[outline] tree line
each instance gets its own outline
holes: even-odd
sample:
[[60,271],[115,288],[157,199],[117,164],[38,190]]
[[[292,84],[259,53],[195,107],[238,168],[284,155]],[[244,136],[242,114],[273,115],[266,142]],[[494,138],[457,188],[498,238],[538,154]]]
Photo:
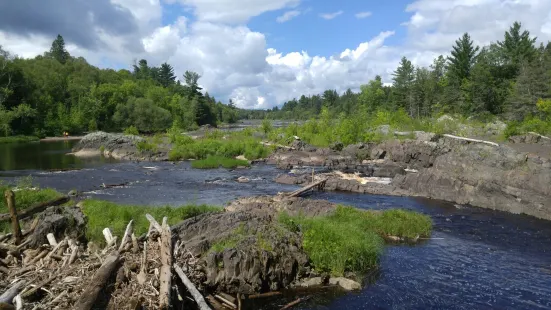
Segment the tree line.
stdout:
[[404,56],[393,74],[393,83],[389,86],[384,85],[380,76],[361,86],[359,94],[349,90],[341,94],[334,90],[327,90],[319,95],[305,96],[285,102],[281,108],[276,107],[266,112],[265,117],[283,119],[307,119],[318,116],[324,108],[334,114],[348,115],[369,114],[381,109],[391,111],[402,109],[413,118],[421,118],[443,113],[458,114],[485,119],[498,116],[507,120],[518,121],[534,118],[549,120],[551,109],[551,43],[536,45],[537,38],[530,35],[529,31],[522,29],[521,23],[515,22],[504,35],[502,40],[483,47],[476,46],[468,33],[456,40],[448,57],[438,56],[428,68],[415,66]]
[[163,131],[173,127],[181,129],[192,129],[205,124],[233,123],[237,121],[240,111],[231,103],[223,104],[207,93],[203,93],[198,83],[200,76],[196,72],[186,71],[182,78],[183,84],[175,76],[173,67],[167,63],[162,63],[159,67],[149,66],[146,59],[142,59],[129,70],[100,69],[87,63],[83,57],[73,57],[67,52],[63,37],[59,34],[53,42],[50,50],[32,59],[25,59],[14,56],[0,47],[0,136],[17,135],[31,135],[40,136],[59,135],[67,130],[71,135],[96,130],[121,131],[130,126],[135,126],[142,134]]

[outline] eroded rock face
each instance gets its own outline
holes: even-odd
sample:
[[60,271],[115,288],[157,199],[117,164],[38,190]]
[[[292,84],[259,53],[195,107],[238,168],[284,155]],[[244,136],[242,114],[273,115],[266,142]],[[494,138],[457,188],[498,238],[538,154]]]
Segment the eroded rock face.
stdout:
[[180,239],[187,250],[200,259],[195,271],[200,274],[201,283],[211,290],[221,290],[230,294],[238,293],[251,294],[263,291],[278,290],[289,287],[295,282],[310,275],[310,267],[308,257],[302,248],[302,237],[300,233],[287,230],[278,224],[277,219],[279,212],[284,210],[293,215],[303,212],[307,215],[318,215],[332,213],[337,206],[329,202],[300,199],[284,199],[276,197],[250,197],[236,200],[226,207],[226,212],[207,214],[192,218],[172,227],[172,233]]
[[521,143],[534,144],[538,144],[546,146],[551,146],[551,139],[547,137],[538,134],[532,133],[526,133],[528,134],[513,136],[509,138],[509,141],[513,143]]
[[[545,219],[551,219],[551,160],[524,152],[519,152],[507,146],[497,146],[434,135],[427,141],[428,136],[415,140],[391,140],[376,144],[358,144],[345,147],[342,152],[325,157],[323,164],[329,168],[347,173],[357,173],[359,177],[382,177],[393,178],[391,183],[387,185],[374,182],[363,184],[355,180],[342,179],[337,176],[330,176],[324,189],[340,191],[407,196],[419,196],[515,213],[523,213]],[[276,182],[288,184],[307,184],[312,177],[306,175],[281,175],[276,178]],[[511,138],[519,143],[540,142],[546,139],[535,135],[525,136],[518,138]],[[294,162],[300,162],[301,155],[295,153]]]
[[46,237],[48,233],[53,233],[58,241],[62,240],[66,236],[72,239],[81,241],[83,243],[86,241],[85,236],[87,222],[87,218],[78,207],[50,207],[40,214],[38,218],[38,225],[35,229],[30,237],[31,242],[29,247],[37,247],[48,242]]

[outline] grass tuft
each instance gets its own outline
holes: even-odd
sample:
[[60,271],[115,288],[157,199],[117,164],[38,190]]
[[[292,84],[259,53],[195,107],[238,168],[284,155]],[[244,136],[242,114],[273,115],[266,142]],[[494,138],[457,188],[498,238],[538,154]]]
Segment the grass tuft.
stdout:
[[122,236],[129,221],[134,219],[134,232],[138,235],[145,233],[149,227],[149,223],[144,215],[149,213],[160,222],[164,216],[168,217],[168,223],[172,225],[184,220],[204,213],[215,212],[219,212],[223,208],[205,205],[189,205],[178,207],[163,206],[165,207],[145,206],[125,205],[99,200],[86,200],[83,204],[83,212],[88,217],[87,238],[102,245],[104,241],[102,230],[107,227],[111,229],[113,235]]
[[221,167],[229,169],[239,167],[239,166],[246,167],[250,166],[249,162],[232,158],[228,158],[219,156],[210,156],[205,159],[193,161],[191,165],[193,168],[200,169],[215,169]]
[[328,272],[335,276],[341,276],[348,271],[362,273],[376,266],[384,244],[383,237],[392,236],[411,238],[428,236],[432,228],[431,217],[404,210],[370,211],[364,211],[350,207],[339,206],[335,212],[329,216],[309,218],[302,216],[290,216],[285,213],[280,214],[278,221],[291,231],[303,231],[303,246],[318,271]]

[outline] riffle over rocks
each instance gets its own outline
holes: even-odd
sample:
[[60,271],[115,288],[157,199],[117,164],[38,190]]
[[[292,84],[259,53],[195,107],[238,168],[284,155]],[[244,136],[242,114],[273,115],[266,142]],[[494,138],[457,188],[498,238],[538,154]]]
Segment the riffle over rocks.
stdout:
[[[280,151],[272,155],[269,162],[288,169],[306,165],[316,165],[325,166],[329,172],[318,176],[328,178],[325,189],[331,190],[378,194],[408,196],[419,196],[509,212],[518,214],[522,213],[545,219],[551,220],[551,159],[529,153],[517,151],[505,145],[493,145],[446,136],[436,136],[416,135],[425,138],[414,140],[391,140],[380,143],[359,144],[347,146],[340,151],[324,149],[289,151]],[[276,182],[290,184],[305,184],[310,182],[312,176],[307,173],[303,174],[284,174],[277,177]]]

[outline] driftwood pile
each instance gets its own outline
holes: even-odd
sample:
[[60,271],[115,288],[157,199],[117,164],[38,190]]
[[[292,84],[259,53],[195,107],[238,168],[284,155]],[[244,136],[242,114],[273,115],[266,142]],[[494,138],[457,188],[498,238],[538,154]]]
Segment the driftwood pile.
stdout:
[[[90,244],[86,247],[70,239],[56,240],[53,234],[48,235],[48,243],[37,249],[26,248],[27,243],[23,238],[21,244],[16,246],[11,234],[0,236],[0,248],[6,255],[0,261],[0,270],[1,276],[0,287],[4,292],[0,297],[0,309],[90,309],[94,308],[117,309],[179,309],[191,299],[181,292],[183,287],[193,299],[198,309],[210,309],[202,295],[187,277],[181,267],[173,264],[173,255],[181,256],[179,243],[172,247],[171,233],[165,217],[160,225],[152,216],[146,215],[151,224],[149,233],[138,239],[132,232],[132,220],[128,225],[120,244],[107,227],[103,232],[107,245],[102,250]],[[8,239],[13,239],[11,244]]]

